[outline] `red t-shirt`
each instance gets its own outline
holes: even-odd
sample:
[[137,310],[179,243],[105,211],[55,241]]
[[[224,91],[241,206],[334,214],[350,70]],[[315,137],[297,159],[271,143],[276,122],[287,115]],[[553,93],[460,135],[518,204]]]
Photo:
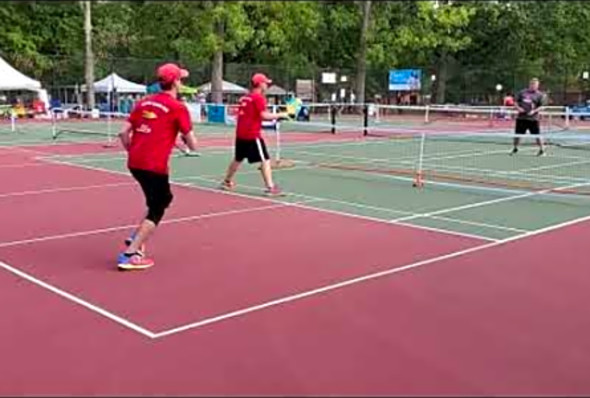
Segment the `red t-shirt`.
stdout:
[[166,93],[158,93],[140,100],[134,108],[128,119],[132,126],[133,130],[128,158],[128,167],[155,172],[161,174],[169,174],[169,158],[176,141],[178,133],[186,134],[192,131],[192,123],[188,110],[184,104]]
[[250,93],[240,99],[237,119],[236,134],[237,138],[249,140],[253,140],[261,137],[262,123],[262,112],[266,111],[267,104],[266,99],[262,94],[256,93]]

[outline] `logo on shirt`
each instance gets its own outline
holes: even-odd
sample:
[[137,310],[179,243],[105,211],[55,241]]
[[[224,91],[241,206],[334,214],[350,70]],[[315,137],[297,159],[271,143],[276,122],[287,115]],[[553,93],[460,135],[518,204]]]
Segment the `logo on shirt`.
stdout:
[[141,124],[138,128],[135,129],[135,132],[146,134],[152,133],[151,132],[151,128],[145,124]]
[[142,113],[142,118],[149,120],[152,120],[157,119],[157,115],[156,113],[152,111],[144,110]]

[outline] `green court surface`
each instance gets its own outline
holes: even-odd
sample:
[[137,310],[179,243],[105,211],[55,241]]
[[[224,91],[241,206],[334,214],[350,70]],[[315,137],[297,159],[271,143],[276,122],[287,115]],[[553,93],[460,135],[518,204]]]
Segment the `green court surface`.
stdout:
[[[427,174],[424,188],[412,187],[414,176],[406,171],[416,170],[421,143],[419,139],[354,139],[337,142],[309,142],[292,140],[285,134],[281,153],[284,158],[295,161],[295,167],[275,170],[275,179],[287,193],[286,197],[272,199],[350,216],[368,218],[382,222],[406,224],[452,233],[473,236],[488,240],[503,240],[590,215],[590,196],[588,192],[590,169],[589,151],[551,146],[546,157],[536,157],[536,147],[525,145],[517,156],[509,156],[510,142],[487,142],[457,139],[425,142],[422,163],[424,171],[451,173],[455,179],[430,181]],[[204,147],[197,158],[174,156],[172,160],[172,178],[174,182],[204,189],[216,189],[232,156],[231,146]],[[124,152],[104,152],[98,144],[95,153],[83,155],[53,156],[48,160],[97,169],[126,173]],[[235,194],[262,197],[262,183],[259,172],[255,167],[245,164],[238,176]],[[219,128],[220,136],[232,138],[229,132]],[[0,142],[17,144],[19,140],[0,139]]]

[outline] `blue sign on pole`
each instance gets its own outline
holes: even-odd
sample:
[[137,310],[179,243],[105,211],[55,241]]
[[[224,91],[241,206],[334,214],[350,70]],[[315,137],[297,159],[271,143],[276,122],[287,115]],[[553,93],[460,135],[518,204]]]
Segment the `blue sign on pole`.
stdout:
[[422,71],[419,69],[402,69],[398,70],[389,70],[389,91],[418,91],[421,89],[421,85]]

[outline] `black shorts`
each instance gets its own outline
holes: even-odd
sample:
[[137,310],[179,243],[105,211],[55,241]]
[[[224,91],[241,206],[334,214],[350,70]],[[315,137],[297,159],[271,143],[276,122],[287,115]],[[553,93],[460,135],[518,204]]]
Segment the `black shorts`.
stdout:
[[169,181],[169,176],[166,174],[161,174],[150,171],[138,169],[130,169],[132,175],[137,180],[143,191],[148,209],[166,209],[172,201],[173,197]]
[[241,162],[245,159],[247,159],[249,163],[258,163],[264,160],[269,160],[270,158],[264,140],[261,138],[250,140],[241,139],[237,138],[235,142],[235,159],[237,162]]
[[527,131],[534,135],[540,135],[540,129],[539,120],[516,119],[515,134],[526,134]]

